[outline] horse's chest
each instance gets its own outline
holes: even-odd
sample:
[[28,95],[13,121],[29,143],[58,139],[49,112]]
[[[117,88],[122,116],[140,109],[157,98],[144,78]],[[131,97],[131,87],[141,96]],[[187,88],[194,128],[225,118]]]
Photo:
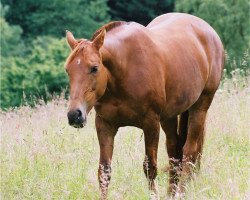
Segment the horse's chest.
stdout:
[[139,113],[128,103],[130,102],[121,102],[114,100],[112,100],[110,101],[98,103],[95,107],[96,113],[100,116],[107,121],[108,121],[119,126],[126,126],[131,125],[138,126],[138,122],[139,122],[141,117]]

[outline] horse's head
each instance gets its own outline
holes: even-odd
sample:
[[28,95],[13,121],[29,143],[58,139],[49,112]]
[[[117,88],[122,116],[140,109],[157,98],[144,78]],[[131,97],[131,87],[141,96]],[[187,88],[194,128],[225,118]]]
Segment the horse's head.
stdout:
[[68,120],[70,125],[76,128],[82,128],[86,123],[86,118],[88,113],[94,105],[98,99],[104,94],[107,84],[107,73],[105,68],[102,63],[102,58],[100,53],[100,49],[103,44],[106,31],[104,30],[97,35],[93,41],[83,40],[85,39],[76,40],[70,31],[66,31],[66,37],[67,41],[72,51],[67,60],[65,66],[67,72],[69,77],[70,85],[70,97],[68,115]]

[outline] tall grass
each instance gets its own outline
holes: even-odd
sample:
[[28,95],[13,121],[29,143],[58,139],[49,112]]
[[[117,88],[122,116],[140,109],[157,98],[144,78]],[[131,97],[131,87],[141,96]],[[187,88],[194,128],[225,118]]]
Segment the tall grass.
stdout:
[[[0,116],[1,124],[1,149],[0,153],[1,163],[1,199],[89,199],[98,199],[99,192],[97,178],[97,173],[99,154],[99,147],[94,124],[94,112],[90,113],[87,126],[83,129],[78,130],[68,126],[66,116],[66,101],[59,98],[45,105],[37,105],[35,109],[25,106],[6,112],[1,112]],[[195,175],[193,180],[189,183],[185,199],[193,200],[216,199],[250,199],[249,188],[249,174],[250,146],[249,142],[250,118],[250,93],[249,78],[239,78],[236,73],[232,80],[225,80],[218,91],[210,109],[207,121],[207,127],[204,151],[200,172]],[[144,143],[142,130],[130,127],[120,128],[116,137],[114,150],[112,178],[109,190],[109,198],[115,200],[124,199],[129,200],[150,198],[147,186],[147,182],[142,169],[144,154]],[[165,147],[165,136],[161,130],[158,158],[159,173],[157,179],[158,186],[161,199],[166,199],[168,176],[162,169],[166,167],[168,159]]]

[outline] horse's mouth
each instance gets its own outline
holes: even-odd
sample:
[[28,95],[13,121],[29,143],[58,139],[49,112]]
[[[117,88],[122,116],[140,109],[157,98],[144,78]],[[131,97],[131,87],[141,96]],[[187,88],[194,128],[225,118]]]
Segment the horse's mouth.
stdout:
[[81,123],[83,124],[71,124],[70,126],[74,127],[75,128],[81,128],[85,127],[86,123]]
[[73,123],[69,121],[69,125],[75,128],[83,128],[86,124],[86,120],[82,120],[82,118],[77,120],[75,121],[77,122],[73,122]]
[[70,126],[73,126],[71,127],[78,128],[82,128],[86,125],[82,124],[75,124]]

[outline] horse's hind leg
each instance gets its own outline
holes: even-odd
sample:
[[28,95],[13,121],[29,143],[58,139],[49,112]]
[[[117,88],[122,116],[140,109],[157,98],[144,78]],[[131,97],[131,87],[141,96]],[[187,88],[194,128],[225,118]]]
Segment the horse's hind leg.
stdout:
[[180,115],[180,117],[178,127],[178,138],[181,150],[180,149],[181,153],[181,159],[183,155],[183,153],[182,149],[186,141],[187,136],[188,120],[188,111],[186,111]]
[[166,118],[161,119],[161,125],[166,135],[166,145],[169,158],[169,166],[170,164],[169,171],[169,189],[168,191],[170,195],[174,195],[175,192],[177,187],[178,179],[179,181],[180,163],[182,154],[181,152],[181,148],[178,141],[177,126],[177,117],[175,117],[171,119],[164,119]]
[[188,124],[188,131],[186,141],[183,148],[182,169],[181,179],[180,183],[181,191],[184,191],[186,181],[191,177],[193,170],[197,163],[199,164],[199,162],[201,155],[203,147],[204,133],[204,129],[207,112],[208,109],[211,103],[213,98],[213,94],[211,95],[206,94],[202,94],[196,103],[189,109]]

